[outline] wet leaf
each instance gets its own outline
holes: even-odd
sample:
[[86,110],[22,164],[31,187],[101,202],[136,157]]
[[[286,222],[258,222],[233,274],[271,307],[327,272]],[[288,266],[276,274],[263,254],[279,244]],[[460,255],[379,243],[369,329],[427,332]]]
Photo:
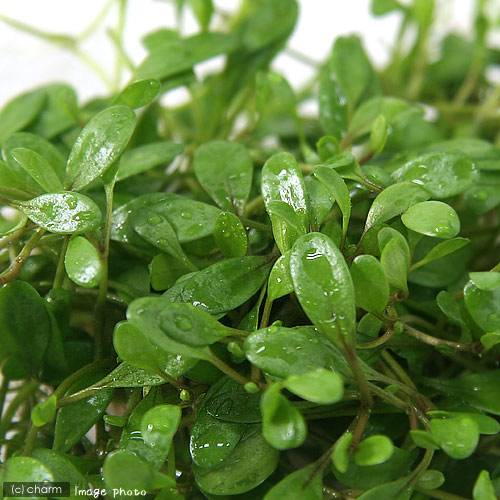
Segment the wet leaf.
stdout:
[[338,373],[321,368],[299,375],[290,375],[284,382],[284,387],[291,392],[300,397],[306,400],[320,404],[332,404],[341,400],[343,396],[343,381]]
[[146,79],[137,81],[127,86],[116,98],[116,104],[122,104],[134,109],[140,108],[149,104],[157,97],[160,91],[160,81],[153,79]]
[[74,190],[80,190],[105,173],[119,157],[127,145],[134,130],[136,121],[134,113],[127,106],[117,105],[106,109],[100,112],[89,121],[75,141],[68,160],[66,184]]
[[90,241],[83,237],[77,236],[69,241],[65,257],[65,268],[69,278],[76,284],[85,288],[94,288],[98,286],[100,282],[102,273],[102,267],[101,258],[97,249]]
[[282,253],[290,249],[296,239],[301,233],[305,233],[308,223],[307,195],[305,190],[305,186],[301,172],[294,157],[287,153],[280,153],[270,158],[263,167],[261,185],[262,193],[266,207],[275,202],[282,202],[290,206],[299,224],[299,234],[281,217],[271,215],[274,236],[278,247]]
[[351,344],[354,340],[356,319],[355,314],[355,295],[353,283],[346,263],[341,252],[326,235],[318,233],[310,233],[297,240],[293,248],[290,259],[290,268],[295,291],[301,305],[311,320],[324,335],[336,342],[346,342]]
[[281,388],[279,384],[275,384],[267,389],[263,395],[261,401],[262,423],[262,429],[263,435],[267,442],[276,449],[283,450],[297,447],[303,444],[307,435],[307,427],[304,418],[288,399],[280,393]]
[[378,194],[371,206],[365,224],[365,232],[372,227],[383,223],[403,213],[411,206],[429,199],[430,195],[422,188],[415,184],[408,182],[403,182],[388,187]]
[[311,465],[298,470],[288,475],[274,486],[265,496],[263,500],[280,500],[284,498],[296,500],[322,500],[323,496],[322,479],[321,474],[315,473],[314,465]]
[[253,166],[249,155],[244,146],[226,141],[214,141],[205,144],[196,150],[193,161],[193,167],[197,178],[201,185],[220,207],[225,210],[241,212],[249,195],[252,182]]
[[87,232],[98,227],[101,221],[101,213],[98,207],[93,200],[86,196],[78,193],[68,192],[62,192],[58,193],[44,194],[25,202],[19,202],[19,207],[28,217],[33,222],[47,231],[58,234],[77,234]]
[[414,205],[402,214],[401,219],[406,227],[418,233],[430,236],[446,239],[455,237],[460,232],[460,221],[456,212],[452,207],[444,203],[437,201],[426,201]]
[[356,301],[356,305],[372,313],[382,313],[386,306],[389,298],[389,285],[382,265],[376,258],[370,255],[360,255],[354,259],[350,270],[355,289]]
[[248,246],[248,240],[246,230],[238,217],[230,212],[221,212],[216,219],[214,231],[214,238],[218,247],[227,258],[236,257],[242,257],[247,254]]

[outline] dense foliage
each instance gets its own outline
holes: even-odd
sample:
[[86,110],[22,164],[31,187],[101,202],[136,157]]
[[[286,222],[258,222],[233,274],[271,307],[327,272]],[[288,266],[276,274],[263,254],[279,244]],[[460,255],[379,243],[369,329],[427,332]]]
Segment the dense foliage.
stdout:
[[[188,37],[164,28],[145,36],[146,58],[136,66],[122,48],[126,1],[118,1],[118,24],[109,32],[117,50],[117,80],[129,68],[133,82],[82,105],[71,86],[50,84],[15,97],[0,111],[0,204],[0,321],[2,481],[33,480],[70,481],[73,488],[108,490],[108,498],[146,495],[155,499],[232,497],[269,500],[362,499],[458,499],[493,500],[500,491],[500,368],[500,90],[488,79],[500,63],[500,50],[487,44],[491,32],[498,29],[493,2],[479,0],[469,37],[450,33],[436,40],[434,0],[417,0],[405,6],[394,0],[375,0],[371,8],[377,17],[396,10],[401,26],[388,63],[381,71],[373,67],[358,36],[337,37],[327,60],[320,63],[293,51],[288,54],[315,68],[314,79],[298,91],[269,67],[285,46],[299,15],[296,0],[246,0],[235,15],[217,11],[210,0],[178,1],[179,15],[189,8],[199,21],[200,33]],[[81,38],[48,34],[2,16],[3,21],[73,52],[101,73],[81,50]],[[202,77],[195,69],[196,64],[224,54],[223,66]],[[180,87],[190,96],[184,104],[168,105],[161,97]],[[334,1],[323,14],[334,16]]]

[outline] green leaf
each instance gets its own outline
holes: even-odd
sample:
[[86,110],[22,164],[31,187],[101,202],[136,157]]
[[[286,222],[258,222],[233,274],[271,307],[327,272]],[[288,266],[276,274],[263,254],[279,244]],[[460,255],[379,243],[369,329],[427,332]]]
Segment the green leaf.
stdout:
[[102,265],[99,253],[95,246],[82,236],[78,236],[71,239],[68,245],[64,260],[65,264],[65,268],[69,278],[76,284],[85,288],[94,288],[98,286],[101,280],[102,272]]
[[423,489],[427,490],[431,490],[436,489],[443,485],[445,481],[445,477],[444,477],[443,473],[438,470],[428,469],[421,474],[418,479],[417,486]]
[[196,64],[221,54],[232,52],[236,47],[237,40],[232,34],[218,33],[204,33],[185,38],[180,38],[176,36],[171,36],[149,46],[150,53],[136,70],[135,77],[139,79],[152,79],[163,80],[174,77],[189,70]]
[[304,181],[308,197],[308,205],[310,208],[310,213],[311,223],[318,227],[323,223],[329,214],[333,206],[333,202],[331,198],[329,189],[314,177],[310,176],[305,176]]
[[75,141],[68,160],[66,184],[74,190],[81,190],[93,181],[103,175],[119,157],[127,145],[135,128],[136,120],[134,113],[127,106],[117,105],[108,108],[95,115],[86,125]]
[[279,452],[270,446],[258,432],[254,432],[240,441],[235,449],[231,454],[220,466],[212,468],[205,468],[197,466],[193,467],[196,483],[205,493],[216,495],[235,495],[247,492],[258,486],[273,473],[278,464]]
[[343,396],[343,381],[338,373],[322,368],[299,375],[290,375],[283,383],[285,388],[296,395],[306,400],[319,404],[332,404],[341,400]]
[[156,406],[164,403],[161,392],[153,388],[148,393],[132,410],[125,426],[122,430],[118,448],[132,453],[147,462],[153,471],[158,470],[165,462],[165,455],[163,450],[152,447],[145,443],[141,432],[142,420],[147,411]]
[[165,166],[169,164],[179,155],[183,152],[183,145],[171,142],[153,142],[155,143],[146,144],[127,151],[122,155],[119,161],[119,165],[117,175],[117,181],[121,181],[128,178],[142,173],[160,166]]
[[496,419],[487,416],[481,413],[475,413],[459,411],[451,411],[433,410],[426,413],[433,418],[442,418],[446,419],[461,416],[469,418],[477,423],[479,434],[494,435],[500,432],[500,424]]
[[111,233],[111,238],[116,241],[129,244],[141,248],[152,248],[143,239],[138,237],[133,227],[132,220],[133,214],[140,209],[145,208],[166,218],[173,227],[181,244],[203,238],[213,233],[216,218],[221,211],[216,207],[171,193],[150,193],[134,199],[114,211]]
[[281,500],[284,498],[291,500],[323,500],[322,474],[317,472],[313,464],[289,474],[270,489],[265,496],[263,500]]
[[497,497],[495,490],[490,478],[488,471],[484,470],[480,472],[474,485],[473,494],[473,500],[495,500]]
[[435,152],[423,155],[413,159],[408,162],[392,174],[394,179],[398,182],[409,181],[420,185],[431,194],[433,198],[439,199],[452,197],[463,192],[473,184],[477,174],[473,163],[465,154]]
[[0,345],[0,359],[4,362],[8,360],[16,367],[16,371],[22,379],[29,375],[37,377],[42,365],[51,335],[50,319],[44,301],[30,284],[17,280],[0,288],[0,320],[2,341]]
[[271,376],[284,379],[293,375],[301,375],[312,371],[317,368],[321,368],[338,371],[342,376],[349,376],[350,371],[341,351],[322,335],[314,327],[306,326],[291,328],[273,326],[252,332],[246,339],[244,345],[245,354],[250,362],[258,367]]
[[151,287],[156,291],[163,291],[173,286],[180,277],[190,272],[190,269],[185,266],[182,262],[166,254],[159,254],[153,258],[149,266]]
[[[195,335],[195,340],[189,344],[182,341],[177,341],[175,337],[168,335],[169,331],[174,330],[176,334],[179,328],[170,326],[171,317],[168,311],[164,318],[162,318],[163,310],[171,305],[171,301],[164,297],[143,297],[133,301],[129,306],[127,312],[127,318],[132,325],[136,327],[147,340],[152,343],[154,349],[159,349],[163,355],[168,354],[176,355],[177,354],[190,358],[210,360],[212,355],[206,345],[191,345],[197,340]],[[185,325],[188,326],[187,322],[182,321],[181,326]],[[126,350],[128,344],[122,345]],[[126,361],[130,362],[133,360],[129,359]]]
[[190,303],[214,315],[224,313],[234,309],[244,303],[258,291],[267,278],[271,264],[266,257],[256,256],[246,256],[238,258],[227,259],[216,263],[202,270],[184,277],[165,293],[164,297],[173,302],[185,302]]
[[410,182],[403,182],[389,186],[377,195],[370,208],[365,225],[365,232],[372,227],[383,223],[405,212],[408,208],[417,203],[425,201],[431,196],[421,187]]
[[163,332],[168,336],[178,342],[195,347],[202,346],[206,346],[214,343],[227,336],[234,335],[234,331],[218,322],[213,316],[199,308],[187,303],[168,303],[163,306],[159,319]]
[[[2,483],[9,482],[37,482],[54,481],[53,473],[40,461],[34,458],[30,457],[15,456],[10,458],[5,462],[2,479]],[[32,496],[27,498],[38,500],[42,500],[47,497]]]
[[351,212],[351,203],[349,191],[342,177],[332,168],[325,166],[318,166],[314,171],[314,175],[327,187],[330,192],[332,197],[337,203],[342,213],[342,220],[343,238],[345,239],[347,233]]
[[170,449],[173,438],[176,433],[180,423],[182,415],[180,407],[173,405],[165,404],[156,406],[148,410],[144,415],[141,422],[141,431],[143,439],[146,444],[159,450],[163,453],[166,458]]
[[353,437],[352,433],[348,430],[341,435],[335,443],[331,456],[332,462],[335,467],[339,472],[344,473],[348,470],[350,458],[349,452]]
[[19,202],[19,207],[28,217],[33,222],[47,231],[58,234],[76,234],[88,232],[98,227],[101,221],[101,213],[98,207],[93,200],[86,196],[78,193],[68,192],[62,192],[58,193],[44,194],[25,202]]
[[142,208],[133,213],[131,222],[134,229],[141,237],[153,246],[179,260],[191,271],[196,269],[185,254],[178,240],[176,232],[166,217],[162,214],[146,208]]
[[500,329],[500,286],[491,290],[482,290],[476,286],[472,282],[468,282],[464,289],[464,299],[467,310],[476,324],[486,332],[496,331]]
[[15,162],[30,175],[45,192],[55,192],[63,190],[63,186],[53,167],[49,164],[45,158],[36,152],[26,148],[17,148],[10,151],[10,156],[14,162]]
[[71,127],[78,125],[78,98],[75,89],[67,84],[48,84],[41,89],[46,96],[45,105],[30,127],[31,131],[48,139],[53,139],[65,132]]
[[369,99],[362,103],[356,110],[351,119],[349,124],[348,133],[355,137],[361,136],[370,132],[374,122],[380,115],[384,116],[388,124],[394,126],[396,120],[404,114],[414,110],[417,111],[418,109],[405,101],[396,97],[386,96],[380,96]]
[[247,50],[256,51],[266,48],[266,46],[272,47],[274,43],[282,42],[291,35],[298,17],[298,3],[294,0],[268,0],[258,5],[252,5],[251,14],[242,25],[240,34],[244,46]]
[[386,118],[382,113],[374,120],[371,127],[370,136],[370,145],[372,150],[374,154],[378,154],[383,150],[387,140],[389,129]]
[[[126,362],[122,362],[115,369],[102,379],[92,386],[96,388],[110,388],[133,387],[154,386],[166,383],[165,377],[153,374],[149,371],[134,367],[133,365]],[[168,374],[174,378],[178,378],[174,375]]]
[[407,279],[410,263],[410,250],[407,242],[403,235],[397,231],[391,228],[383,228],[378,234],[379,247],[381,250],[381,256],[380,261],[386,277],[389,284],[393,289],[402,291],[408,293]]
[[297,237],[306,232],[309,222],[308,217],[307,196],[304,181],[300,170],[294,157],[288,153],[279,153],[268,159],[262,170],[261,190],[268,213],[269,207],[273,202],[283,202],[290,206],[300,224],[299,235],[289,225],[282,217],[270,215],[276,243],[282,254],[290,249]]
[[128,322],[120,322],[115,328],[113,339],[114,347],[117,353],[122,360],[134,367],[144,370],[148,373],[163,376],[163,372],[175,379],[179,377],[193,366],[194,363],[189,359],[185,357],[166,352],[150,340],[141,329]]
[[131,452],[126,450],[117,450],[107,455],[103,468],[103,474],[104,480],[108,488],[115,490],[141,490],[149,491],[158,487],[171,487],[175,486],[175,482],[172,478],[156,473],[149,463],[148,463]]
[[460,249],[469,244],[470,240],[463,238],[458,237],[452,239],[440,242],[429,251],[424,257],[412,266],[412,270],[423,266],[429,263],[442,258]]
[[[103,415],[113,396],[113,389],[103,389],[88,397],[60,408],[56,418],[53,449],[62,452],[67,452],[76,444]],[[70,388],[69,393],[74,393],[81,389],[85,388],[101,378],[100,373],[92,373],[91,376],[82,378]]]
[[307,435],[307,428],[306,423],[302,415],[288,399],[280,393],[281,387],[279,384],[274,384],[266,390],[261,399],[262,427],[263,436],[270,445],[279,450],[283,450],[297,447],[303,444]]
[[290,250],[277,259],[273,266],[269,275],[267,292],[269,299],[273,301],[294,291],[293,284],[290,272]]
[[214,230],[214,238],[217,245],[225,257],[229,258],[234,257],[242,257],[247,254],[248,246],[248,240],[245,228],[239,218],[234,214],[230,212],[221,212],[216,219]]
[[46,424],[51,422],[55,419],[57,404],[57,397],[54,395],[52,395],[44,401],[37,404],[33,409],[31,413],[31,420],[34,426],[41,427]]
[[7,102],[0,112],[0,145],[4,143],[13,133],[24,129],[34,120],[41,110],[45,100],[45,94],[39,90],[35,90],[20,95]]
[[4,142],[2,148],[4,156],[8,163],[11,151],[22,148],[31,150],[41,156],[56,172],[58,177],[61,181],[64,179],[66,164],[66,160],[62,153],[51,143],[39,136],[28,132],[18,132],[11,135],[8,140]]
[[[70,482],[70,498],[74,499],[78,497],[73,494],[76,487],[83,489],[88,488],[88,482],[84,476],[74,464],[72,463],[71,458],[64,454],[44,448],[38,448],[32,451],[32,456],[48,468],[53,476],[55,482]],[[63,497],[57,497],[62,499]]]
[[460,376],[453,379],[436,379],[431,381],[426,378],[426,384],[436,388],[440,391],[461,401],[475,408],[497,416],[500,415],[500,390],[498,383],[499,370],[489,370],[478,373],[472,373]]
[[138,109],[151,103],[158,95],[160,91],[160,81],[153,79],[143,79],[145,80],[140,80],[128,85],[117,97],[115,101],[116,104],[122,104],[134,109]]
[[201,185],[220,207],[225,210],[241,212],[249,195],[252,182],[253,168],[252,161],[244,146],[226,141],[213,141],[203,145],[196,150],[193,160],[193,167],[197,178]]
[[455,237],[460,232],[460,221],[457,214],[453,208],[445,203],[437,201],[425,201],[414,205],[404,212],[401,217],[402,221],[406,227],[420,234],[446,239]]
[[213,0],[188,0],[191,8],[199,24],[201,29],[204,31],[208,30],[210,23],[214,11]]
[[392,455],[394,451],[394,447],[391,440],[386,435],[373,435],[360,442],[354,454],[355,463],[359,466],[371,466],[381,464],[387,461]]
[[490,332],[485,334],[481,336],[480,341],[483,346],[485,351],[487,351],[491,349],[496,345],[500,344],[500,331],[495,331],[497,332]]
[[320,233],[310,233],[298,239],[293,248],[290,259],[290,269],[295,292],[302,307],[308,316],[321,332],[334,342],[354,343],[356,318],[355,305],[355,293],[350,273],[342,253],[327,236]]
[[360,255],[355,258],[351,266],[350,270],[356,294],[356,305],[372,313],[382,313],[386,306],[389,298],[389,284],[382,265],[376,258],[370,255]]
[[471,281],[478,289],[488,291],[492,291],[500,287],[500,272],[472,272],[468,274]]
[[439,445],[436,441],[431,433],[427,431],[419,430],[410,430],[410,435],[415,444],[419,447],[426,449],[436,450],[439,449]]
[[455,459],[463,459],[469,457],[476,449],[479,439],[479,431],[477,423],[468,416],[458,416],[453,418],[441,419],[432,419],[430,423],[430,430],[433,438],[436,442],[446,454]]
[[362,46],[360,37],[352,35],[348,36],[338,37],[335,41],[329,61],[330,69],[335,76],[335,79],[347,101],[349,109],[352,111],[363,99],[374,94],[378,93],[379,84],[377,78],[369,60]]
[[[219,466],[229,458],[243,438],[248,438],[251,433],[255,432],[255,424],[249,425],[244,420],[253,420],[252,415],[258,423],[260,419],[259,400],[261,394],[248,394],[241,385],[226,377],[222,377],[219,381],[213,384],[201,402],[196,415],[196,421],[191,429],[190,446],[190,452],[193,462],[203,469],[211,469]],[[217,443],[223,443],[222,447]]]
[[392,482],[379,485],[365,492],[358,497],[358,500],[410,500],[413,490],[411,486],[409,486],[409,478],[402,478]]

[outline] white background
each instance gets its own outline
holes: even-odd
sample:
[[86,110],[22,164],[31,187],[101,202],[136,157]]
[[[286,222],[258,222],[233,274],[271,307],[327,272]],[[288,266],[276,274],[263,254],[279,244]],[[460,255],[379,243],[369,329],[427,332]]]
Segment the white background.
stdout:
[[[0,22],[0,107],[7,100],[22,91],[50,81],[66,81],[75,86],[82,100],[106,91],[105,85],[90,70],[72,55],[59,48],[13,29]],[[378,64],[383,63],[398,26],[397,15],[388,15],[382,18],[373,18],[369,11],[370,0],[300,0],[301,14],[297,28],[290,42],[290,46],[320,61],[328,52],[335,37],[341,34],[358,33],[363,37],[366,49]],[[0,0],[0,15],[4,15],[48,31],[74,35],[80,32],[96,15],[105,4],[105,0]],[[126,36],[126,49],[136,63],[140,61],[145,53],[140,41],[142,35],[159,27],[175,26],[175,18],[172,4],[164,0],[129,0]],[[437,27],[438,31],[453,29],[468,32],[472,15],[472,0],[436,0],[439,6]],[[113,50],[105,32],[106,26],[113,26],[117,11],[113,10],[105,17],[103,28],[84,45],[85,49],[106,68],[111,70]],[[296,62],[285,55],[276,60],[275,67],[296,84],[305,80],[310,72],[307,66]],[[239,4],[239,0],[215,0],[216,6],[231,11]],[[186,32],[194,32],[195,22],[188,18],[185,23]]]

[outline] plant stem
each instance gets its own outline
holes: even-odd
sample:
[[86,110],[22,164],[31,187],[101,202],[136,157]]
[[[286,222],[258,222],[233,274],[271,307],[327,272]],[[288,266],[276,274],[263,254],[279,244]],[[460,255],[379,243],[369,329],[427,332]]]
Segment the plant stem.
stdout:
[[10,381],[7,377],[3,376],[2,377],[0,388],[0,420],[3,413],[6,397],[9,387]]
[[401,366],[392,356],[387,350],[382,352],[382,357],[384,360],[390,367],[403,383],[410,387],[414,390],[418,390],[412,380]]
[[35,447],[37,437],[39,429],[36,426],[32,425],[31,426],[25,438],[25,443],[23,449],[23,455],[28,456],[30,456],[34,447]]
[[240,217],[240,219],[244,226],[248,226],[257,230],[269,233],[273,233],[271,227],[266,224],[256,221],[244,217]]
[[0,274],[0,285],[3,285],[15,279],[19,274],[21,270],[24,263],[31,254],[32,251],[36,246],[43,234],[44,234],[45,230],[41,228],[37,228],[34,234],[32,235],[14,261],[7,270]]
[[406,324],[405,325],[405,330],[409,335],[418,340],[434,347],[446,346],[459,351],[463,351],[475,353],[479,353],[479,347],[475,344],[469,344],[437,338],[420,331]]
[[27,223],[22,226],[18,228],[10,233],[0,238],[0,248],[3,248],[9,245],[14,242],[18,239],[25,233],[28,228]]
[[38,388],[40,382],[32,380],[25,383],[20,389],[7,407],[4,415],[0,423],[0,442],[3,442],[15,415],[20,405],[33,395]]
[[105,184],[106,206],[106,214],[102,237],[100,252],[102,271],[101,280],[99,286],[99,291],[95,308],[95,359],[99,359],[103,357],[104,353],[104,339],[105,317],[106,302],[108,289],[109,269],[108,262],[110,237],[112,218],[114,181]]
[[110,360],[99,360],[91,363],[81,368],[70,375],[60,383],[53,393],[56,397],[58,401],[58,406],[64,406],[60,403],[68,398],[61,399],[73,384],[88,373],[93,373],[100,368],[102,368],[110,365]]
[[61,288],[65,277],[65,257],[69,242],[69,236],[64,236],[64,237],[60,253],[55,276],[53,284],[53,288],[56,289]]
[[465,497],[464,497],[446,492],[441,490],[430,490],[416,487],[414,490],[425,495],[431,498],[442,500],[469,500]]
[[271,312],[272,308],[273,300],[270,300],[269,295],[266,295],[266,298],[260,324],[260,328],[264,328],[268,326]]
[[251,381],[243,376],[222,360],[215,355],[216,354],[211,353],[209,361],[217,368],[222,372],[240,384],[243,385]]
[[344,344],[344,349],[346,356],[348,362],[355,378],[358,386],[361,398],[361,403],[365,408],[369,408],[373,405],[373,401],[370,393],[370,389],[368,383],[360,365],[358,357],[356,352],[354,348],[350,345]]

